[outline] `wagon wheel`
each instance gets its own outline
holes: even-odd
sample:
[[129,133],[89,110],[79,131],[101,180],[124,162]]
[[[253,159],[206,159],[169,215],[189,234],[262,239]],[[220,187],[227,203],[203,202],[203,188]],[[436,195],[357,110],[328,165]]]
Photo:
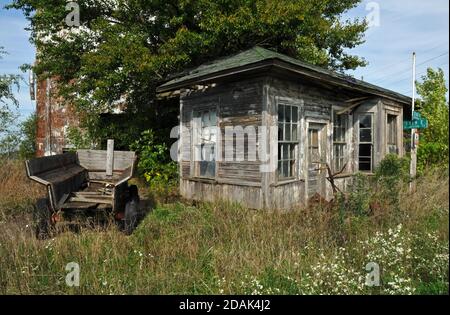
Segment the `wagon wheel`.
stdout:
[[139,205],[140,197],[139,199],[138,189],[136,185],[131,185],[129,188],[129,197],[127,202],[125,206],[124,231],[129,236],[137,226],[138,222],[139,210]]
[[36,237],[42,240],[50,237],[51,230],[52,226],[51,219],[51,212],[49,206],[49,202],[48,198],[39,198],[36,203],[34,213],[35,229]]

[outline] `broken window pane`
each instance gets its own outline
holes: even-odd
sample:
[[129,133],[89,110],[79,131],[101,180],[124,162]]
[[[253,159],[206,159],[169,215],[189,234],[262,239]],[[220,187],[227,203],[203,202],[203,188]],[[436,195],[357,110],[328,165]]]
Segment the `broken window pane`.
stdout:
[[360,117],[359,119],[360,123],[359,126],[361,128],[372,128],[372,115],[370,114],[364,114],[359,116]]
[[372,142],[372,138],[371,129],[360,129],[360,142]]

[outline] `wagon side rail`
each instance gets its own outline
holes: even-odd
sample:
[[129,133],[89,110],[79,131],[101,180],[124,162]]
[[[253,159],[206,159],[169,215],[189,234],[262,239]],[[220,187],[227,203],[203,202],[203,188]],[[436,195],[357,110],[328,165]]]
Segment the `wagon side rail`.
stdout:
[[130,166],[124,170],[118,180],[114,185],[114,190],[113,197],[114,195],[113,211],[118,212],[119,210],[124,208],[126,202],[125,197],[127,196],[128,180],[134,177],[136,167],[137,163],[137,157],[135,154]]
[[46,186],[50,206],[51,210],[55,212],[59,210],[61,206],[72,192],[77,190],[88,181],[86,168],[85,169],[77,163],[77,157],[75,153],[70,152],[63,154],[32,159],[26,161],[25,164],[28,178],[38,183]]
[[115,184],[115,186],[121,185],[129,180],[134,177],[135,173],[135,170],[137,161],[137,157],[135,156],[130,166],[124,170],[118,180]]
[[42,185],[46,186],[47,193],[49,200],[50,205],[52,210],[56,212],[56,207],[54,200],[54,196],[53,192],[51,188],[51,183],[37,176],[31,175],[30,168],[30,164],[28,160],[25,163],[27,175],[28,178]]

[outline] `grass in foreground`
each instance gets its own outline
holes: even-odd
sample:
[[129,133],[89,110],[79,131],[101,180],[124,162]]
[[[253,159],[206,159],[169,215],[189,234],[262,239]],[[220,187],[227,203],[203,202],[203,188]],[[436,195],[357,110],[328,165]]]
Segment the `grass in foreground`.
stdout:
[[[132,236],[126,237],[113,226],[101,231],[85,230],[78,234],[67,232],[45,242],[34,239],[31,216],[32,202],[41,192],[38,187],[31,187],[23,173],[23,166],[12,163],[8,172],[0,178],[0,294],[422,294],[448,294],[449,233],[448,228],[448,172],[430,174],[418,181],[417,193],[410,196],[402,186],[393,203],[380,196],[380,202],[367,201],[362,190],[331,207],[322,205],[288,212],[274,212],[247,210],[237,205],[224,203],[191,205],[179,202],[158,205],[145,219]],[[381,268],[381,282],[379,287],[370,288],[364,285],[367,272],[364,267],[370,262],[376,262]],[[80,286],[71,288],[65,285],[66,265],[70,262],[77,262],[81,269]],[[367,212],[354,210],[368,208]]]

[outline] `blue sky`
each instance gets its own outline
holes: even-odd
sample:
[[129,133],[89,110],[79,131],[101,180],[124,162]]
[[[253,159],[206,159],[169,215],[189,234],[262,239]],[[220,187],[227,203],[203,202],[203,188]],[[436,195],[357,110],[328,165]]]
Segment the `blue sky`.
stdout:
[[382,0],[380,1],[364,1],[356,8],[349,12],[348,17],[364,17],[374,11],[370,10],[370,2],[378,3],[380,11],[379,26],[373,26],[366,32],[366,41],[367,42],[350,51],[355,54],[363,57],[370,63],[367,67],[348,72],[358,78],[364,77],[364,80],[408,95],[412,95],[412,51],[417,53],[417,76],[418,80],[426,71],[427,67],[440,67],[444,70],[448,87],[449,61],[449,0]]
[[[363,18],[373,12],[373,2],[379,6],[380,12],[380,22],[378,26],[371,27],[366,34],[366,43],[351,50],[352,53],[364,57],[369,63],[368,67],[348,72],[358,78],[364,77],[364,80],[408,95],[412,94],[411,79],[411,55],[414,50],[417,54],[417,68],[418,78],[425,73],[427,67],[441,67],[444,71],[448,83],[449,65],[449,0],[389,0],[371,1],[365,0],[359,6],[348,13],[347,17],[358,17]],[[0,60],[0,73],[15,73],[20,74],[19,66],[25,63],[33,63],[35,54],[35,50],[28,40],[29,34],[24,29],[28,23],[20,12],[2,9],[10,0],[0,0],[0,46],[4,46],[9,53],[4,59]],[[30,100],[27,84],[23,83],[21,89],[17,94],[20,105],[21,120],[34,111],[35,103]],[[27,79],[27,74],[22,75]]]

